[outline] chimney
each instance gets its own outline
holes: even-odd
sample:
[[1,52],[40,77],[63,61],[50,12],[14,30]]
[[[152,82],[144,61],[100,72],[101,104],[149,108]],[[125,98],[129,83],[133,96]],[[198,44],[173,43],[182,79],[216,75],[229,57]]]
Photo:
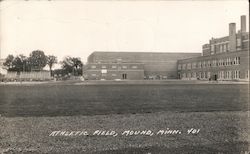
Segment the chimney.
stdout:
[[230,23],[229,26],[229,51],[232,51],[230,52],[236,51],[236,23]]
[[236,23],[230,23],[229,26],[229,36],[235,35],[236,33]]
[[243,15],[241,17],[241,32],[246,32],[246,17],[247,16]]

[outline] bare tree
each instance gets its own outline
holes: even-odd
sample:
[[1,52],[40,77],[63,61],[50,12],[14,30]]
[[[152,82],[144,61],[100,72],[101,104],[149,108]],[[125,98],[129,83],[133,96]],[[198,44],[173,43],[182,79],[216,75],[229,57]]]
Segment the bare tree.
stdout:
[[52,69],[53,65],[57,63],[57,57],[56,57],[53,55],[50,55],[46,56],[47,60],[47,65],[49,66],[50,72],[51,77],[52,75]]

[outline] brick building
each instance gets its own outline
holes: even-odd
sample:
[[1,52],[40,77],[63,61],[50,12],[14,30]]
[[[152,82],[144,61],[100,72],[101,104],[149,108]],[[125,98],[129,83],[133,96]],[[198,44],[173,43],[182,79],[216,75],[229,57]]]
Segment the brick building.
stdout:
[[246,16],[241,16],[241,28],[236,34],[236,23],[229,23],[229,35],[225,37],[217,38],[212,38],[209,43],[202,46],[202,56],[185,59],[178,60],[178,78],[183,79],[200,79],[207,80],[211,79],[216,80],[249,80],[249,32],[246,32]]
[[83,72],[85,78],[91,80],[96,80],[104,79],[108,80],[119,79],[140,80],[145,79],[177,79],[177,60],[187,58],[200,56],[200,53],[163,53],[141,52],[93,52],[88,58],[87,64],[84,69]]

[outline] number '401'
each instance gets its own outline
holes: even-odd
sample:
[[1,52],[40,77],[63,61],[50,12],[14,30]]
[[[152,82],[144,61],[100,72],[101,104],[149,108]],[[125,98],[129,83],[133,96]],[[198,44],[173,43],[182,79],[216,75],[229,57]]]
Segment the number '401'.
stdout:
[[190,134],[198,134],[200,131],[200,129],[190,128],[192,129],[188,129],[187,133]]

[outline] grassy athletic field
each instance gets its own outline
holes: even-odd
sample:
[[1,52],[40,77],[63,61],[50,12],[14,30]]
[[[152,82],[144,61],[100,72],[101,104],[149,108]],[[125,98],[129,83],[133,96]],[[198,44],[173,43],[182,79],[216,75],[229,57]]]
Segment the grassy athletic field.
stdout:
[[152,113],[162,111],[186,112],[215,111],[236,111],[247,110],[248,106],[248,84],[168,84],[162,85],[158,84],[133,84],[129,85],[125,84],[95,85],[53,84],[40,84],[36,85],[0,85],[0,114],[3,116],[56,116],[79,115],[121,114],[128,113]]
[[[129,85],[125,84],[101,85],[92,84],[82,85],[61,83],[63,84],[16,85],[0,85],[0,153],[105,153],[109,154],[122,153],[163,153],[233,153],[231,154],[249,152],[250,134],[249,128],[248,93],[248,84],[166,84],[162,85],[158,84],[133,84]],[[166,135],[135,135],[127,136],[121,135],[124,130],[150,130],[155,133],[159,130],[165,130],[169,128],[181,130],[182,134]],[[57,130],[68,131],[80,131],[85,130],[89,132],[90,136],[49,136],[50,133]],[[91,134],[96,130],[114,130],[119,134],[115,137],[111,136],[96,136]],[[187,131],[191,128],[200,129],[200,132],[196,134],[188,134]]]

